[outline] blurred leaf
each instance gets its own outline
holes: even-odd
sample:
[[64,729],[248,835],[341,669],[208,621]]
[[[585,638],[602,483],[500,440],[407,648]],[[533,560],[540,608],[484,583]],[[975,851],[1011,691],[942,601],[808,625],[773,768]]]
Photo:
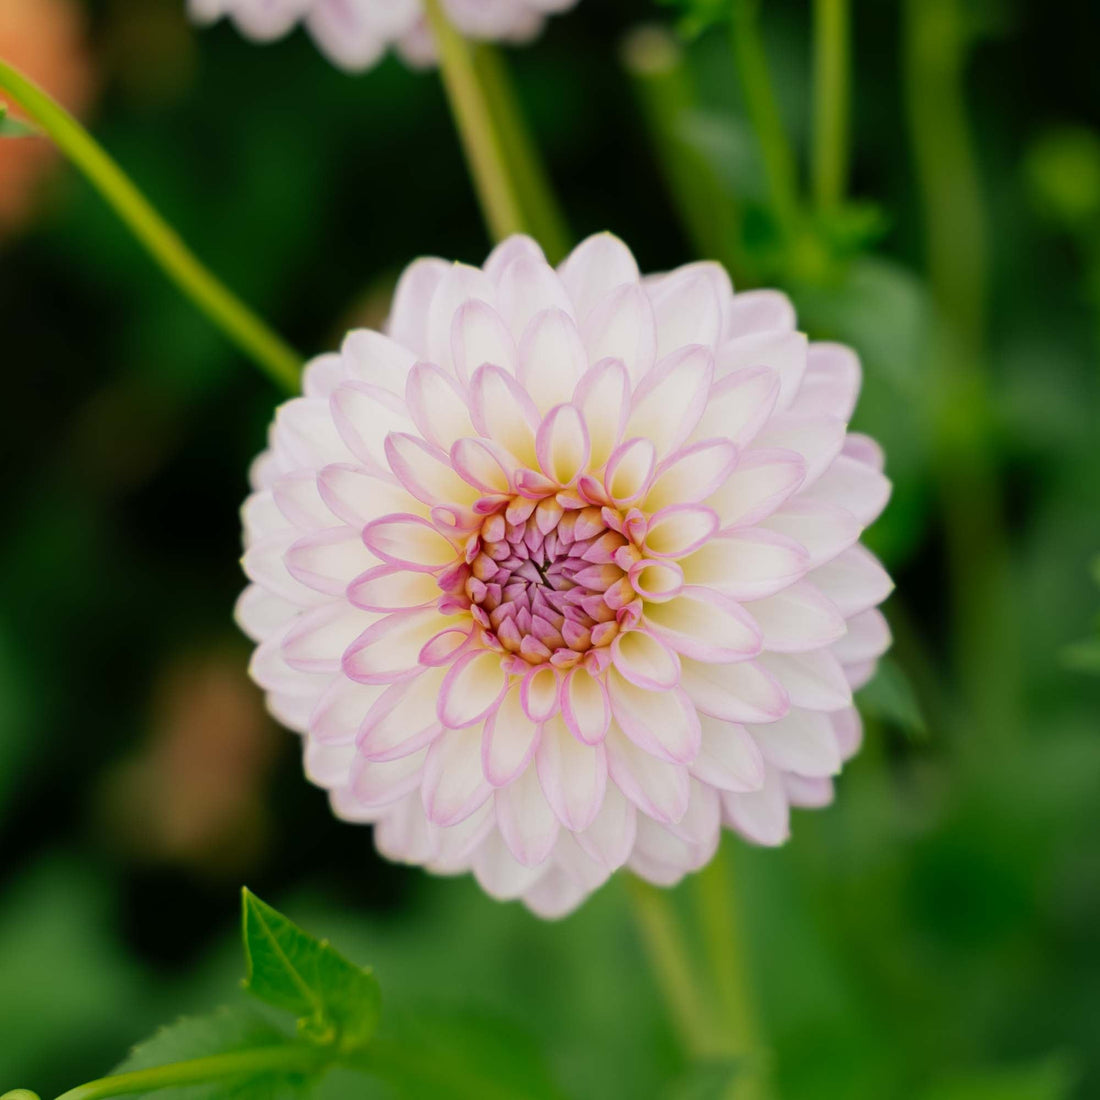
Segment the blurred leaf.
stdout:
[[[215,1055],[292,1045],[292,1040],[250,1009],[224,1007],[206,1016],[183,1018],[163,1028],[148,1040],[136,1046],[130,1055],[112,1072],[127,1073]],[[165,1097],[169,1100],[291,1100],[302,1095],[307,1079],[300,1074],[266,1071],[247,1076],[237,1076],[210,1083],[155,1090],[141,1095]]]
[[877,672],[870,682],[857,693],[859,707],[867,714],[896,726],[915,741],[927,738],[928,729],[915,692],[908,677],[899,664],[891,658],[885,657],[880,662]]
[[1044,216],[1066,229],[1078,229],[1100,216],[1100,136],[1085,127],[1063,127],[1046,132],[1033,145],[1025,158],[1025,178],[1034,203]]
[[1095,638],[1082,641],[1066,647],[1063,652],[1063,661],[1067,667],[1076,671],[1100,674],[1100,638]]
[[466,1007],[459,1009],[417,1009],[387,1017],[387,1029],[361,1058],[363,1067],[392,1086],[403,1100],[562,1100],[564,1095],[554,1082],[537,1044],[524,1029],[493,1013]]
[[667,1100],[724,1100],[733,1095],[732,1087],[739,1073],[740,1061],[732,1059],[716,1059],[695,1063],[668,1091]]
[[993,1069],[935,1086],[925,1095],[924,1100],[1067,1100],[1073,1093],[1078,1075],[1066,1059],[1061,1057],[1053,1057],[1036,1064],[1005,1069]]
[[869,202],[848,202],[836,209],[820,215],[816,220],[817,227],[836,257],[843,259],[852,257],[881,241],[891,227],[891,221],[886,211],[880,205]]
[[39,135],[40,131],[32,125],[21,120],[11,117],[7,105],[0,103],[0,138],[18,138]]
[[246,889],[242,890],[243,932],[248,969],[245,987],[257,998],[299,1016],[299,1031],[315,1042],[333,1043],[345,1052],[362,1048],[376,1031],[380,1010],[379,985],[370,970],[354,965],[335,951],[326,940],[317,940]]
[[728,20],[732,10],[732,0],[658,0],[659,4],[676,9],[679,13],[677,25],[679,31],[684,37],[693,38],[710,28]]

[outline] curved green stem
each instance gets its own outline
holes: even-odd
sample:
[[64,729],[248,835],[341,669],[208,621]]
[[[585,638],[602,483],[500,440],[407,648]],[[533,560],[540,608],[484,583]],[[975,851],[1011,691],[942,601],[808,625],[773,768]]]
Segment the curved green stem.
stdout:
[[815,0],[815,31],[813,186],[815,201],[820,212],[835,209],[842,201],[847,181],[849,148],[849,124],[850,0]]
[[724,842],[709,864],[696,876],[695,883],[707,960],[716,985],[723,1022],[724,1053],[741,1061],[731,1098],[738,1100],[766,1100],[770,1093],[760,1027],[757,1020],[746,963],[747,958],[734,893],[734,882],[730,867],[730,845]]
[[507,156],[484,86],[479,78],[471,46],[450,23],[439,0],[424,0],[425,12],[438,50],[440,71],[486,221],[492,236],[498,241],[528,228],[517,188],[509,168]]
[[780,223],[792,236],[797,228],[799,207],[795,158],[783,124],[770,75],[766,53],[759,29],[757,0],[733,0],[731,34],[733,51],[744,94],[749,117],[759,144],[773,206]]
[[98,1100],[173,1087],[205,1083],[234,1077],[253,1076],[269,1072],[296,1073],[309,1073],[322,1068],[332,1060],[323,1051],[302,1045],[292,1045],[222,1054],[97,1079],[65,1092],[58,1100]]
[[668,894],[631,875],[627,880],[627,889],[633,905],[633,913],[645,951],[682,1047],[692,1057],[714,1056],[721,1051],[721,1037],[714,1025],[713,1012],[700,990],[693,964],[678,925],[678,920]]
[[302,359],[200,263],[174,230],[153,207],[110,156],[70,114],[37,85],[8,64],[0,60],[0,89],[7,92],[80,170],[180,289],[243,351],[284,388],[292,392],[297,390]]
[[558,263],[571,248],[570,234],[564,217],[548,179],[545,167],[528,129],[511,80],[505,60],[497,48],[489,44],[479,43],[473,47],[475,66],[501,142],[507,164],[522,206],[524,218],[534,236],[538,239],[551,263]]

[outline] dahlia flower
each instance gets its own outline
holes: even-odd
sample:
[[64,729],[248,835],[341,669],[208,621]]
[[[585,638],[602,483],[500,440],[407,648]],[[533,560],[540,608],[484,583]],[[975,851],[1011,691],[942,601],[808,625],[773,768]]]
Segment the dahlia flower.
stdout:
[[344,820],[371,823],[381,853],[444,874],[470,871],[494,898],[520,898],[541,916],[563,915],[623,864],[657,884],[670,884],[712,858],[723,823],[762,846],[786,840],[791,806],[822,807],[833,798],[832,778],[860,745],[860,721],[851,699],[891,640],[878,605],[892,588],[885,571],[857,539],[890,495],[880,450],[869,437],[846,431],[860,384],[859,360],[843,345],[806,342],[786,297],[771,290],[735,294],[722,267],[704,262],[643,279],[627,246],[605,233],[582,242],[556,271],[529,237],[509,238],[481,268],[424,258],[411,264],[398,284],[386,334],[359,330],[306,368],[303,394],[279,409],[243,511],[249,585],[238,604],[239,623],[258,644],[251,669],[275,716],[303,735],[305,769]]
[[[190,15],[199,23],[209,23],[227,15],[247,37],[263,42],[280,38],[302,22],[331,61],[344,69],[359,71],[371,68],[391,45],[412,65],[421,66],[434,62],[435,52],[420,0],[189,0]],[[577,0],[442,0],[444,10],[457,29],[469,38],[520,43],[537,36],[547,15],[571,8]]]

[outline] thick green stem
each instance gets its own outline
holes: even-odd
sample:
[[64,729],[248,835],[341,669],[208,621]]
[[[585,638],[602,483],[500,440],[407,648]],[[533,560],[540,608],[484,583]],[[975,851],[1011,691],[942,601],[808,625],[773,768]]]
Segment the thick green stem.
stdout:
[[689,240],[698,255],[720,260],[731,273],[739,289],[753,282],[751,268],[743,247],[741,211],[736,197],[715,171],[711,161],[687,138],[687,122],[700,104],[684,55],[684,51],[671,33],[659,26],[642,26],[631,32],[623,42],[622,62],[634,83],[656,159]]
[[813,184],[815,202],[820,213],[833,210],[842,202],[847,181],[849,148],[850,56],[850,0],[815,0],[815,32]]
[[760,32],[758,16],[758,0],[733,0],[731,27],[732,47],[749,117],[759,144],[773,208],[778,219],[789,235],[794,236],[798,229],[799,207],[796,164],[793,151],[784,127],[769,70],[766,52]]
[[767,1064],[746,965],[747,957],[734,891],[734,883],[730,868],[731,846],[724,842],[711,862],[695,879],[695,884],[707,961],[715,983],[722,1016],[725,1054],[739,1059],[739,1069],[729,1100],[765,1100],[770,1095]]
[[331,1063],[331,1057],[319,1048],[302,1045],[291,1045],[221,1054],[97,1079],[65,1092],[57,1100],[99,1100],[174,1087],[199,1084],[272,1073],[309,1074]]
[[[1018,726],[1018,675],[1007,548],[1001,511],[1001,490],[993,464],[993,424],[986,341],[989,270],[986,216],[965,96],[964,71],[969,49],[964,10],[957,0],[908,0],[906,7],[906,98],[917,173],[923,203],[931,288],[941,326],[930,365],[927,389],[936,444],[958,652],[957,657],[968,703],[983,732],[1003,740]],[[985,738],[968,736],[965,743],[983,753],[989,745]]]
[[498,49],[491,45],[482,43],[473,47],[476,69],[497,129],[507,163],[523,209],[524,220],[540,243],[551,263],[557,263],[566,255],[572,244],[570,232],[550,183],[541,157],[528,129],[504,59]]
[[646,954],[682,1048],[692,1058],[715,1056],[722,1053],[722,1035],[715,1022],[711,1006],[700,990],[694,966],[679,927],[679,922],[668,894],[639,879],[630,877],[626,884],[633,906],[633,913]]
[[292,392],[298,387],[302,359],[201,264],[172,227],[162,218],[120,168],[71,115],[38,86],[9,65],[0,60],[0,88],[8,93],[81,171],[174,282],[233,342],[284,388]]
[[528,227],[515,181],[512,177],[504,145],[476,66],[472,47],[450,23],[439,0],[424,0],[424,8],[437,47],[441,74],[485,219],[493,239],[499,241],[512,234],[526,231]]

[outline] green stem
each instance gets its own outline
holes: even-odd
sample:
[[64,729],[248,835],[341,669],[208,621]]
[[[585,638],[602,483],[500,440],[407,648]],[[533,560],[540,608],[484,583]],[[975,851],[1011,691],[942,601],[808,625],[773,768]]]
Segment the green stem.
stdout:
[[543,248],[550,262],[558,263],[572,247],[571,235],[548,178],[544,164],[527,126],[505,61],[499,50],[489,44],[479,43],[473,47],[475,66],[499,136],[507,164],[523,208],[524,219]]
[[716,1027],[710,1006],[700,991],[693,964],[679,929],[678,920],[668,894],[637,878],[628,877],[627,887],[633,906],[633,913],[641,938],[643,946],[682,1048],[692,1058],[714,1056],[722,1052],[722,1036]]
[[774,91],[757,16],[759,0],[733,0],[731,27],[732,47],[745,98],[748,114],[759,144],[773,207],[780,222],[791,237],[796,233],[799,216],[797,177],[794,155],[784,127]]
[[200,1084],[230,1078],[277,1072],[307,1074],[320,1069],[332,1061],[324,1051],[302,1045],[292,1045],[222,1054],[96,1079],[66,1092],[57,1100],[103,1100],[107,1098],[187,1085]]
[[302,359],[219,281],[200,262],[107,153],[73,117],[38,86],[9,65],[0,60],[0,89],[9,93],[80,170],[176,284],[232,340],[281,386],[292,392],[297,390]]
[[440,71],[488,228],[494,239],[499,241],[512,234],[525,231],[527,227],[522,204],[509,168],[507,156],[484,88],[479,78],[471,46],[451,24],[444,12],[440,0],[424,0],[424,8],[438,52]]
[[680,44],[664,27],[646,25],[633,30],[624,41],[621,60],[634,85],[659,168],[688,238],[697,255],[717,259],[727,267],[739,289],[753,281],[750,263],[743,247],[741,210],[730,186],[719,177],[709,159],[686,137],[687,122],[699,107],[698,96]]
[[707,958],[716,986],[722,1014],[726,1053],[741,1060],[732,1096],[740,1100],[763,1100],[770,1095],[760,1029],[756,1016],[746,964],[747,956],[734,894],[734,883],[730,868],[731,846],[724,842],[710,864],[694,879]]
[[1017,653],[1008,553],[1001,508],[1001,491],[993,461],[993,424],[986,341],[989,270],[986,214],[965,97],[964,75],[969,46],[962,5],[956,0],[908,0],[906,7],[906,98],[918,180],[923,201],[930,283],[941,327],[930,367],[928,387],[947,544],[949,584],[956,623],[957,658],[967,702],[983,736],[966,735],[967,751],[985,753],[992,735],[1003,741],[1019,729]]
[[814,142],[813,155],[813,177],[815,201],[820,212],[834,210],[842,201],[847,181],[849,148],[850,0],[815,0]]

